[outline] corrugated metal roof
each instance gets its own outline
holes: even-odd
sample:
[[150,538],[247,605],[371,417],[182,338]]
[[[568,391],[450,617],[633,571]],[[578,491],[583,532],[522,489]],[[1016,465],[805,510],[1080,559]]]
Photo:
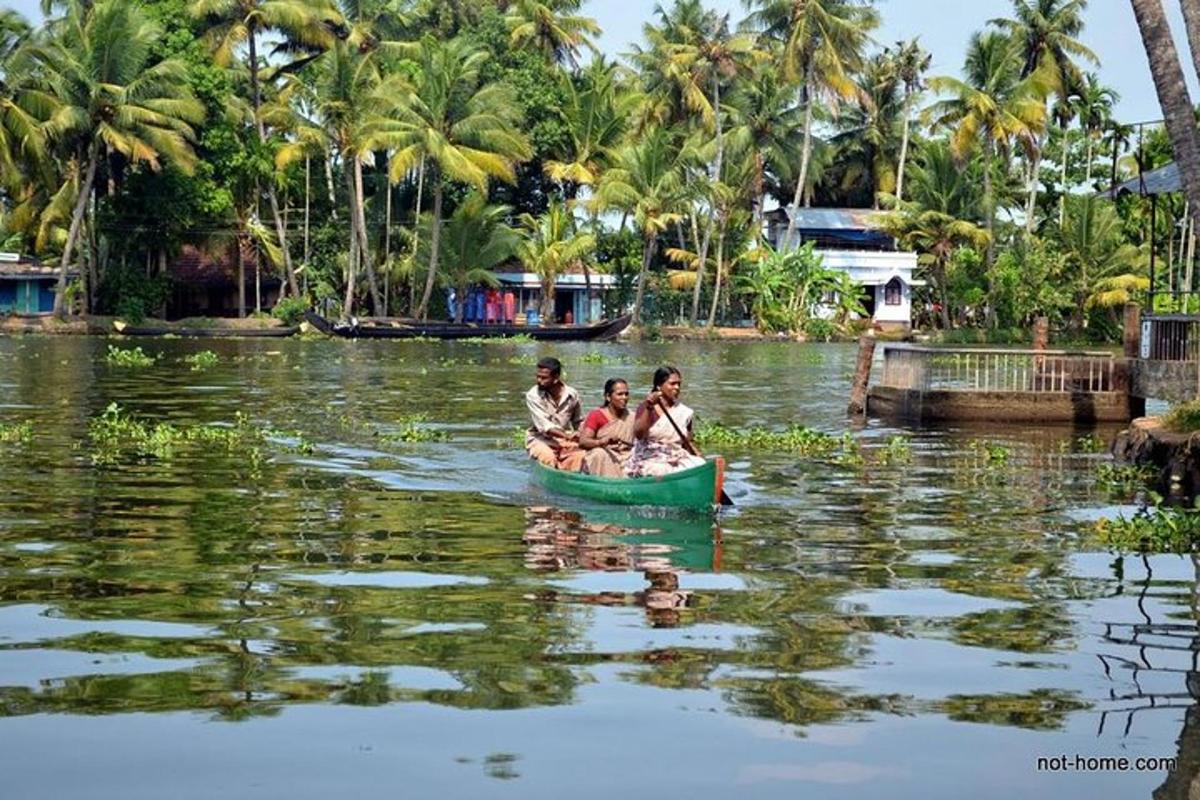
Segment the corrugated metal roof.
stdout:
[[[1166,165],[1149,171],[1121,183],[1115,187],[1117,194],[1123,194],[1154,195],[1178,193],[1182,191],[1181,177],[1176,163],[1172,162]],[[1112,190],[1104,190],[1098,196],[1110,196]]]
[[[879,227],[872,221],[880,212],[873,209],[829,208],[819,208],[805,207],[797,210],[789,206],[786,212],[796,217],[796,228],[804,230],[874,230]],[[766,217],[775,217],[783,221],[782,209],[775,209],[767,213]]]

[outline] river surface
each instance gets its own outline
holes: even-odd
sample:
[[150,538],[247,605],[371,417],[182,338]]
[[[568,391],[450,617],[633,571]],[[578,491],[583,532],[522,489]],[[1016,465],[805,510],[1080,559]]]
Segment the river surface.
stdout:
[[[32,434],[0,446],[0,797],[18,798],[626,797],[963,797],[1185,797],[1200,765],[1200,715],[1188,686],[1198,687],[1194,564],[1183,557],[1117,558],[1094,543],[1092,523],[1132,500],[1096,481],[1113,429],[945,427],[918,431],[875,420],[853,428],[844,416],[855,352],[851,346],[742,343],[567,345],[299,341],[127,341],[0,338],[0,424],[32,423]],[[554,353],[590,402],[608,375],[628,376],[640,397],[656,363],[673,362],[685,373],[685,399],[702,417],[732,425],[797,423],[856,439],[854,449],[824,457],[727,451],[734,508],[718,520],[640,516],[539,494],[515,437],[536,358]],[[204,424],[273,429],[261,446],[184,443],[166,453],[100,452],[88,424],[114,402],[133,418],[183,427]],[[1076,771],[1074,757],[1179,757],[1178,770]],[[103,358],[110,343],[159,356],[153,367],[115,367]],[[404,441],[395,434],[418,412],[448,441]],[[183,358],[210,349],[220,363],[195,371]],[[1070,759],[1067,771],[1038,770],[1038,757]]]

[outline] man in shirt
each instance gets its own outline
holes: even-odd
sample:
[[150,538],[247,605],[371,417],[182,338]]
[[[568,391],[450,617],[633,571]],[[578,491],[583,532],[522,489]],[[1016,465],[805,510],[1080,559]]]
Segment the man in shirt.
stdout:
[[558,359],[548,356],[537,363],[536,384],[524,395],[531,419],[531,426],[527,432],[525,444],[530,457],[549,467],[572,470],[579,470],[585,453],[578,448],[578,429],[582,419],[582,410],[578,392],[563,382],[561,377],[562,365]]

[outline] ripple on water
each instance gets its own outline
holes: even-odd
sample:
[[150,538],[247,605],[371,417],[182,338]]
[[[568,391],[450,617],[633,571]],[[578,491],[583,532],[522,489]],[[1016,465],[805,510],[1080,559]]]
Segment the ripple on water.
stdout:
[[36,689],[48,682],[88,676],[121,676],[170,672],[182,672],[199,667],[206,662],[200,659],[156,658],[137,653],[99,653],[50,648],[0,648],[0,686],[17,686]]
[[1021,608],[1023,604],[994,598],[988,598],[948,591],[938,588],[913,588],[909,589],[885,589],[848,594],[838,599],[838,606],[845,613],[866,616],[893,617],[948,618],[996,610]]
[[335,571],[316,573],[292,573],[280,579],[337,587],[353,587],[357,586],[406,589],[432,588],[446,586],[471,585],[485,585],[489,583],[486,577],[404,571]]
[[0,641],[6,644],[33,643],[95,633],[102,633],[139,638],[200,638],[211,635],[213,631],[211,627],[173,622],[164,622],[145,620],[77,619],[58,615],[62,612],[50,606],[27,604],[0,607]]

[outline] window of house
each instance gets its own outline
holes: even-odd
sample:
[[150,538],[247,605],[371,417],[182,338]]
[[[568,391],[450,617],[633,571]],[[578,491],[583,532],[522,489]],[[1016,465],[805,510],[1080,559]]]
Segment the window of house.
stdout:
[[897,278],[893,278],[884,286],[884,297],[885,305],[901,305],[902,301],[902,282]]

